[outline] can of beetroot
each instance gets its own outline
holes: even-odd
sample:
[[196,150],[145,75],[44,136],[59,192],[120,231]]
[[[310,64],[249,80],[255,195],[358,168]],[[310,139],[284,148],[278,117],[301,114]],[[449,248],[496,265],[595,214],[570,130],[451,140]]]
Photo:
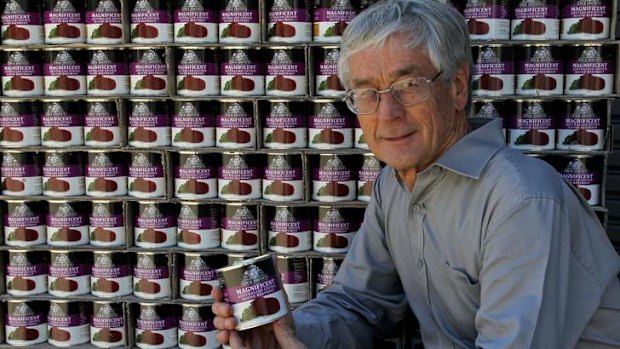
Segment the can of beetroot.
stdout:
[[616,53],[616,47],[609,45],[589,44],[587,45],[575,45],[564,48],[567,56],[565,79],[566,78],[564,93],[568,95],[576,95],[599,96],[612,94],[614,90],[614,84]]
[[130,254],[122,252],[104,251],[94,251],[94,263],[92,268],[91,285],[91,292],[94,296],[108,298],[130,295],[133,291],[132,281],[133,277],[133,262]]
[[90,341],[90,323],[92,307],[90,303],[86,302],[77,302],[62,300],[51,300],[48,316],[48,332],[49,336],[48,340],[49,344],[59,347],[70,347],[76,345],[87,343]]
[[134,269],[133,284],[134,295],[139,298],[150,299],[168,298],[172,296],[171,276],[170,269],[171,262],[168,254],[159,254],[148,252],[138,252],[136,255],[137,261]]
[[131,28],[131,41],[135,43],[155,44],[160,43],[173,43],[172,6],[173,2],[166,0],[129,0]]
[[262,126],[263,144],[264,148],[279,149],[304,148],[308,146],[307,123],[305,112],[306,106],[304,102],[294,102],[283,100],[273,100],[269,102],[268,108],[263,108],[261,112],[263,119]]
[[4,101],[0,100],[0,146],[7,148],[12,148],[36,146],[41,145],[41,137],[39,113],[39,104],[34,101]]
[[112,147],[121,145],[121,136],[120,117],[116,101],[112,100],[94,99],[90,99],[86,101],[86,108],[87,112],[85,116],[84,127],[84,141],[86,146],[95,147]]
[[516,60],[515,64],[516,68],[516,94],[521,95],[541,96],[560,95],[564,92],[564,62],[562,58],[562,50],[560,46],[542,45],[525,45],[517,48],[515,54]]
[[178,162],[175,166],[174,172],[175,180],[175,197],[190,200],[212,198],[217,197],[217,176],[218,163],[221,158],[219,154],[209,154],[186,151],[181,151],[178,155]]
[[2,182],[2,194],[9,196],[34,196],[43,194],[42,179],[42,163],[40,154],[33,152],[10,151],[6,150],[2,155],[2,164],[0,168],[0,178]]
[[219,109],[216,116],[216,147],[233,149],[254,147],[256,143],[256,138],[255,121],[253,105],[251,101],[220,101]]
[[267,35],[269,42],[288,43],[300,43],[312,41],[312,19],[311,12],[313,5],[312,0],[298,0],[288,1],[268,0],[266,7],[268,11]]
[[366,139],[366,137],[363,133],[363,129],[362,129],[358,119],[359,118],[355,117],[354,116],[353,123],[354,148],[359,149],[369,149]]
[[48,281],[47,280],[49,257],[47,253],[43,253],[40,251],[16,250],[9,250],[9,256],[6,268],[6,285],[7,293],[13,296],[28,296],[47,292]]
[[46,225],[45,216],[47,209],[47,202],[42,201],[22,200],[7,200],[3,206],[3,217],[4,239],[6,246],[27,247],[44,244],[46,240]]
[[220,94],[226,96],[240,96],[265,95],[265,72],[263,54],[261,50],[257,48],[239,47],[223,47],[221,51],[221,66],[220,70],[221,76],[221,89]]
[[130,62],[129,66],[130,82],[130,94],[135,95],[158,96],[164,96],[168,94],[168,74],[167,70],[165,48],[139,47],[133,47],[130,52]]
[[128,146],[144,148],[167,146],[171,144],[171,119],[170,104],[164,100],[130,100],[130,107],[128,119]]
[[84,141],[84,102],[76,100],[47,100],[42,102],[41,129],[43,147],[52,147],[56,148],[83,145]]
[[301,96],[307,94],[307,85],[308,83],[306,73],[305,54],[304,49],[285,46],[273,46],[267,51],[266,90],[267,95],[278,96]]
[[350,0],[346,1],[334,0],[323,0],[316,1],[317,5],[314,9],[313,38],[314,42],[335,43],[339,43],[343,33],[349,23],[357,14],[361,8],[360,0]]
[[561,19],[561,40],[603,40],[609,38],[611,26],[612,1],[606,0],[602,0],[590,2],[585,2],[577,0],[566,0],[561,3],[562,8]]
[[345,93],[345,89],[342,85],[338,76],[338,63],[340,52],[339,47],[333,46],[329,46],[327,47],[320,47],[314,48],[313,54],[314,60],[315,86],[315,95],[320,96],[324,96],[337,97],[341,96]]
[[88,159],[86,166],[86,172],[85,183],[87,195],[99,197],[122,196],[127,195],[127,174],[128,170],[127,163],[128,158],[126,153],[116,152],[109,152],[105,150],[89,150],[87,155]]
[[89,205],[85,205],[84,202],[59,200],[48,200],[47,233],[47,244],[51,246],[74,246],[89,244],[89,231],[88,215]]
[[543,0],[541,1],[521,1],[514,4],[512,20],[511,21],[511,40],[558,40],[560,36],[560,11],[559,0]]
[[2,24],[0,28],[2,34],[1,36],[3,45],[35,45],[44,43],[44,29],[42,13],[43,11],[43,2],[26,0],[2,0],[0,4],[2,10],[0,20]]
[[157,198],[166,196],[166,179],[164,171],[164,159],[162,153],[136,152],[131,153],[131,163],[129,167],[128,186],[128,195],[139,198]]
[[511,8],[509,0],[495,0],[493,1],[467,1],[463,10],[463,15],[467,21],[471,40],[508,40],[510,36],[510,22]]
[[229,153],[223,153],[221,165],[218,170],[218,196],[223,199],[230,200],[238,200],[257,199],[261,197],[261,181],[263,169],[262,166],[262,158],[257,154]]
[[47,48],[45,54],[45,60],[43,66],[45,95],[52,96],[74,96],[85,95],[87,90],[86,79],[87,72],[86,67],[86,51],[78,49]]
[[354,170],[359,168],[358,159],[355,155],[322,154],[311,158],[312,168],[312,200],[331,202],[355,200],[357,195],[356,188],[357,171]]
[[220,77],[219,52],[216,48],[196,47],[178,47],[176,53],[177,61],[176,67],[177,71],[176,78],[176,90],[178,95],[185,96],[207,96],[220,94]]
[[178,246],[181,248],[193,250],[203,250],[209,248],[220,247],[221,235],[220,225],[221,215],[221,209],[220,205],[202,203],[198,202],[185,201],[180,203],[181,206],[177,222]]
[[320,206],[318,210],[313,222],[313,250],[322,253],[346,253],[355,235],[361,224],[361,220],[363,216],[363,209],[349,208],[340,208],[332,206]]
[[45,0],[45,4],[43,16],[45,35],[45,44],[61,44],[82,43],[86,42],[85,1],[81,0]]
[[146,303],[141,303],[137,305],[138,314],[135,329],[135,343],[138,348],[149,349],[177,347],[178,330],[177,305],[168,304]]
[[89,218],[89,224],[90,242],[92,246],[111,247],[124,246],[126,242],[125,231],[125,218],[122,201],[114,201],[98,200],[92,202],[92,209]]
[[156,248],[174,246],[178,243],[176,234],[177,228],[177,219],[178,213],[176,205],[169,203],[161,203],[155,202],[141,201],[137,203],[138,207],[138,212],[134,220],[134,227],[135,245],[142,248]]
[[484,46],[472,46],[474,65],[472,94],[480,96],[493,96],[514,95],[515,80],[514,75],[515,71],[514,66],[514,55],[513,48],[509,46],[495,45],[488,45]]
[[225,205],[221,219],[222,235],[222,241],[221,246],[226,249],[231,250],[238,251],[257,250],[259,246],[258,237],[259,239],[258,224],[257,206],[253,205],[236,204],[232,203]]
[[471,117],[492,118],[497,118],[502,120],[502,126],[505,139],[507,133],[506,126],[506,122],[509,117],[508,112],[508,108],[507,104],[505,100],[492,99],[482,99],[484,100],[479,100],[473,103],[473,107],[471,110]]
[[123,303],[119,302],[96,301],[92,303],[93,308],[90,328],[91,344],[99,348],[110,348],[125,345],[126,338],[125,333],[126,330]]
[[4,96],[13,97],[41,96],[45,93],[43,73],[43,51],[37,50],[10,49],[6,48],[0,56],[2,92]]
[[100,47],[93,47],[88,49],[87,80],[87,93],[90,95],[100,95],[104,96],[129,94],[129,77],[127,52],[121,49]]
[[48,287],[50,295],[57,297],[68,297],[90,293],[90,280],[92,264],[92,256],[91,252],[85,251],[65,251],[55,250],[50,252],[50,262],[48,282]]
[[209,349],[216,349],[221,347],[216,337],[217,331],[213,323],[215,315],[213,313],[210,306],[197,304],[182,304],[182,316],[179,322],[178,342],[179,348],[184,349],[202,348]]
[[216,273],[216,269],[225,267],[227,261],[225,255],[206,255],[198,253],[184,253],[179,255],[179,287],[180,297],[186,299],[203,301],[212,299],[211,294],[212,289],[219,286],[218,278]]
[[557,139],[556,148],[564,150],[588,151],[595,150],[604,150],[606,139],[606,130],[607,100],[569,100],[565,102],[563,113],[559,117],[557,124]]
[[213,102],[206,101],[184,100],[174,100],[174,112],[172,118],[172,145],[179,148],[202,148],[215,146],[215,106]]
[[219,25],[219,39],[221,43],[233,44],[248,43],[255,43],[260,41],[261,31],[259,16],[259,2],[250,0],[220,0]]
[[312,112],[308,119],[308,129],[309,147],[317,149],[340,149],[353,147],[353,121],[355,117],[352,113],[346,106],[344,102],[338,102],[330,100],[314,100]]
[[601,198],[602,194],[603,158],[587,155],[569,155],[552,159],[552,164],[564,179],[576,187],[587,203],[593,206],[604,204]]
[[268,228],[268,246],[269,250],[281,253],[287,253],[307,251],[312,249],[311,213],[309,207],[265,206]]
[[123,43],[122,5],[120,0],[86,0],[86,7],[85,17],[86,29],[86,41],[90,44],[118,44]]
[[174,41],[181,43],[218,43],[218,9],[217,2],[205,0],[185,0],[183,1],[176,1],[174,12]]
[[7,312],[5,329],[6,331],[6,341],[8,345],[27,347],[33,345],[47,342],[47,315],[49,306],[49,302],[45,301],[29,301],[9,299],[7,302]]
[[514,114],[510,115],[506,121],[507,127],[507,142],[509,147],[518,149],[533,150],[549,150],[555,148],[556,122],[562,110],[558,101],[529,100],[525,101],[517,100],[513,108],[509,108]]
[[375,182],[379,175],[383,167],[381,162],[376,158],[374,154],[370,153],[363,155],[363,163],[361,167],[358,172],[357,193],[357,200],[369,202],[370,200]]
[[271,153],[267,155],[267,164],[263,174],[262,186],[263,188],[263,198],[272,201],[288,201],[303,200],[304,196],[303,165],[301,154],[293,154]]
[[45,161],[43,165],[43,177],[42,181],[43,189],[43,195],[48,196],[61,197],[80,196],[85,194],[84,164],[85,165],[84,153],[63,151],[49,151],[45,153]]
[[276,255],[276,262],[278,270],[281,277],[282,285],[290,303],[297,304],[305,302],[309,300],[310,294],[308,272],[308,265],[307,260],[303,257],[299,257]]
[[342,258],[328,257],[326,256],[321,258],[314,260],[313,271],[314,269],[314,282],[315,296],[320,292],[325,289],[329,287],[333,284],[335,277],[342,263],[343,259]]

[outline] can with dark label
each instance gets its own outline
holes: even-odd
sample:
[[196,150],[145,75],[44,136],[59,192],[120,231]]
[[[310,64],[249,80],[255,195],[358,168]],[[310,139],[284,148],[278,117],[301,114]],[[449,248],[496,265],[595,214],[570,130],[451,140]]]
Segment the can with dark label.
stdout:
[[307,147],[308,143],[307,128],[307,122],[305,112],[305,104],[302,102],[294,102],[274,100],[269,102],[269,111],[264,111],[263,130],[263,144],[264,148],[280,149],[303,148]]
[[73,246],[89,244],[88,223],[88,212],[89,206],[77,201],[69,202],[61,200],[48,201],[49,209],[49,213],[47,219],[47,244],[53,246]]
[[257,199],[261,197],[261,179],[263,170],[262,165],[261,156],[257,154],[223,153],[221,165],[218,170],[218,196],[223,199],[230,200],[238,200]]
[[134,269],[133,284],[134,295],[140,298],[150,299],[167,298],[172,296],[170,265],[169,255],[146,252],[140,252],[136,254],[137,261]]
[[209,154],[186,151],[181,151],[178,155],[178,162],[175,166],[174,170],[175,182],[175,197],[188,200],[211,198],[217,197],[217,171],[220,158],[219,154]]
[[86,302],[77,302],[61,300],[51,300],[48,315],[48,332],[49,336],[48,340],[49,344],[59,347],[69,347],[90,342],[90,321],[92,314],[92,308],[90,303]]
[[266,7],[268,11],[267,35],[269,42],[293,43],[312,42],[312,21],[311,10],[313,5],[311,0],[295,0],[291,2],[286,1],[268,0]]
[[99,348],[110,348],[125,345],[125,333],[126,329],[123,305],[125,304],[121,302],[113,302],[97,301],[92,303],[93,308],[90,329],[91,344]]
[[179,322],[178,340],[178,344],[181,349],[191,349],[195,348],[216,349],[221,347],[216,337],[217,331],[213,322],[215,316],[212,311],[210,306],[197,304],[182,304],[182,316]]
[[304,49],[298,48],[294,48],[282,46],[273,46],[267,53],[266,91],[267,95],[280,96],[299,96],[307,94],[307,80]]
[[109,152],[105,150],[90,150],[88,153],[88,161],[86,167],[86,173],[85,182],[87,195],[100,197],[121,196],[127,195],[127,154],[119,152]]
[[6,148],[12,148],[36,146],[41,145],[41,135],[39,113],[39,103],[32,101],[6,101],[0,101],[0,146]]
[[174,113],[172,119],[172,145],[181,148],[198,148],[213,147],[215,144],[215,110],[213,102],[185,100],[176,100],[174,103]]
[[499,100],[495,99],[491,100],[487,99],[488,100],[479,100],[473,103],[472,113],[471,117],[494,118],[498,118],[502,120],[504,135],[506,138],[506,121],[509,117],[507,110],[508,110],[507,104],[505,100]]
[[43,18],[46,44],[60,44],[83,43],[86,41],[85,6],[85,1],[81,0],[45,0],[45,5],[43,14]]
[[534,2],[526,1],[522,1],[514,4],[512,20],[511,21],[511,40],[558,40],[560,35],[560,13],[559,0],[543,0]]
[[221,246],[226,249],[238,251],[255,250],[259,247],[258,217],[257,213],[257,209],[256,205],[227,204],[224,208],[221,220],[222,234],[222,241]]
[[177,1],[175,6],[174,15],[174,41],[181,43],[218,43],[218,9],[217,2],[204,0],[195,0],[193,1]]
[[129,75],[127,61],[127,51],[119,49],[112,49],[101,47],[93,47],[88,50],[87,79],[87,91],[89,95],[102,95],[104,96],[129,94]]
[[495,0],[490,2],[482,1],[467,1],[463,10],[463,15],[467,21],[468,25],[470,40],[508,40],[510,36],[510,21],[511,9],[509,0]]
[[40,251],[16,250],[9,250],[9,256],[6,268],[6,285],[7,293],[13,296],[28,296],[47,292],[48,283],[47,279],[49,258],[48,254]]
[[52,96],[74,96],[85,95],[87,91],[86,79],[87,71],[85,62],[86,58],[85,51],[79,49],[47,48],[45,54],[45,61],[43,65],[45,95]]
[[556,121],[562,111],[558,101],[553,101],[531,100],[523,101],[517,100],[513,108],[508,108],[515,113],[509,116],[506,121],[507,129],[507,142],[509,147],[513,148],[529,150],[549,150],[555,148],[556,125]]
[[617,47],[609,45],[601,45],[592,44],[588,45],[576,45],[567,47],[565,52],[567,56],[566,71],[565,75],[566,79],[564,93],[568,95],[576,95],[599,96],[613,93],[614,89],[614,78]]
[[179,289],[180,297],[186,299],[203,301],[212,299],[211,292],[214,287],[219,287],[218,276],[217,278],[216,269],[226,266],[227,261],[225,255],[205,255],[197,253],[184,253],[179,256]]
[[46,229],[45,216],[47,208],[47,203],[43,201],[7,200],[3,207],[3,216],[4,238],[5,244],[9,246],[26,247],[38,245],[45,243],[46,239]]
[[363,216],[363,209],[349,208],[341,208],[330,206],[320,206],[313,222],[313,250],[322,253],[346,253],[355,235],[361,224],[361,220]]
[[135,43],[147,43],[152,44],[173,42],[173,28],[171,12],[172,1],[164,0],[129,0],[131,28],[131,41]]
[[6,340],[7,344],[15,346],[29,346],[47,342],[47,315],[50,304],[46,301],[35,301],[13,300],[9,299],[7,302],[7,313],[5,329],[6,331]]
[[221,53],[221,89],[220,94],[226,96],[240,96],[261,95],[265,95],[265,72],[262,54],[261,50],[245,47],[223,47]]
[[224,295],[224,300],[232,306],[234,316],[237,321],[236,330],[241,331],[270,323],[288,314],[288,304],[276,266],[272,255],[263,255],[253,258],[244,260],[238,264],[222,268],[217,270],[219,279]]
[[177,94],[183,96],[199,96],[220,95],[219,53],[215,48],[195,47],[178,47],[176,53],[177,61],[176,88]]
[[493,96],[510,95],[514,94],[515,79],[514,76],[514,56],[512,47],[497,45],[488,45],[484,46],[476,46],[472,47],[474,63],[472,94],[482,96]]
[[351,20],[356,16],[360,9],[360,0],[341,1],[337,0],[322,0],[316,2],[317,6],[314,8],[313,41],[317,42],[338,43],[341,41],[341,36]]
[[13,151],[5,150],[2,155],[2,163],[0,169],[0,179],[2,183],[2,194],[9,196],[34,196],[43,194],[42,179],[42,158],[40,153],[32,152]]
[[219,247],[221,239],[220,221],[221,217],[220,213],[221,209],[218,205],[194,202],[181,202],[180,210],[177,222],[178,246],[185,249],[198,250]]
[[90,293],[90,280],[92,264],[92,256],[91,252],[81,252],[61,251],[55,250],[50,252],[50,262],[48,282],[48,287],[50,295],[57,297],[67,297],[86,294]]
[[300,303],[308,301],[310,295],[308,275],[308,263],[304,257],[293,257],[277,255],[276,260],[277,267],[281,277],[283,288],[288,297],[289,303]]
[[321,291],[329,287],[333,284],[334,279],[342,263],[342,258],[326,257],[322,257],[322,258],[313,260],[315,261],[313,266],[315,287],[315,296]]
[[107,247],[124,246],[126,242],[125,216],[123,210],[123,202],[119,201],[105,201],[97,200],[92,202],[92,209],[89,218],[89,225],[90,241],[91,245],[96,246]]
[[304,196],[304,188],[303,173],[302,158],[300,154],[290,154],[272,153],[267,155],[267,164],[264,171],[262,183],[263,191],[263,198],[268,200],[277,201],[288,201],[303,200]]
[[121,129],[119,121],[120,117],[117,106],[116,101],[112,100],[105,100],[91,99],[86,101],[86,108],[87,112],[84,123],[85,145],[92,147],[111,147],[121,145]]
[[129,295],[133,293],[132,281],[133,279],[133,262],[131,257],[128,253],[107,251],[94,251],[94,263],[92,268],[91,287],[91,292],[94,296],[107,298],[123,296]]
[[268,246],[269,250],[281,253],[286,253],[308,251],[312,249],[312,236],[310,208],[306,207],[297,207],[277,206],[275,207],[265,206],[267,218],[267,228]]
[[612,6],[612,2],[608,0],[602,0],[590,2],[586,2],[575,0],[566,0],[561,3],[562,8],[561,19],[561,40],[595,40],[608,39],[610,34]]
[[259,16],[259,5],[257,1],[247,0],[220,0],[219,25],[219,39],[221,43],[235,44],[242,43],[255,43],[260,41],[260,36],[261,30]]
[[176,220],[178,215],[175,204],[169,203],[161,203],[142,201],[138,203],[138,213],[135,217],[134,224],[135,245],[144,248],[156,248],[174,246],[177,244],[176,234],[177,228],[177,224]]
[[0,56],[2,60],[1,63],[1,75],[2,91],[3,95],[11,97],[40,96],[44,95],[43,62],[43,51],[35,50],[12,49],[6,48]]
[[42,102],[41,126],[42,142],[43,147],[64,147],[84,145],[84,105],[83,101],[51,100]]
[[253,105],[251,101],[222,101],[218,112],[216,116],[216,146],[222,148],[227,148],[232,149],[254,147],[256,143],[256,139],[255,122]]
[[562,58],[561,46],[539,45],[524,45],[516,49],[516,94],[521,95],[532,95],[537,96],[560,95],[563,93],[564,85],[564,64]]
[[361,126],[357,117],[354,117],[353,123],[354,132],[353,130],[354,136],[354,148],[361,149],[369,149],[366,139],[366,137],[363,133]]
[[1,36],[3,45],[30,45],[43,44],[45,40],[42,13],[43,2],[26,0],[4,0],[0,3],[1,9]]
[[564,112],[559,118],[557,125],[557,140],[556,149],[583,151],[603,150],[605,146],[606,136],[606,126],[607,104],[607,100],[573,100],[571,101],[566,101]]
[[369,154],[364,154],[363,163],[361,167],[358,172],[357,195],[357,200],[369,202],[372,194],[375,182],[379,175],[381,170],[383,167],[381,162],[376,158],[374,154],[368,153]]
[[49,151],[45,153],[45,161],[43,167],[43,177],[42,181],[43,189],[43,194],[47,196],[61,197],[78,196],[85,194],[84,161],[84,154],[79,152],[55,151]]
[[341,96],[345,93],[345,89],[342,85],[338,76],[338,62],[340,54],[340,47],[330,46],[328,47],[319,47],[314,49],[313,54],[314,59],[315,89],[314,93],[318,96],[324,96],[337,97]]
[[86,0],[86,7],[85,17],[86,29],[86,41],[90,44],[119,44],[123,43],[122,5],[120,0]]
[[312,158],[312,200],[331,202],[355,200],[357,195],[356,179],[357,171],[353,170],[359,168],[358,159],[355,155],[322,154]]
[[130,54],[129,75],[130,73],[130,94],[135,95],[158,96],[164,96],[168,94],[168,74],[167,70],[165,48],[136,47],[131,49]]
[[168,101],[140,100],[130,100],[130,107],[128,131],[128,142],[129,146],[144,148],[153,147],[167,146],[171,144],[171,116]]
[[177,346],[177,328],[178,324],[177,309],[177,305],[168,304],[146,303],[141,303],[137,305],[138,314],[135,329],[135,343],[137,347],[146,349],[165,348],[169,348]]
[[603,170],[603,158],[585,155],[569,155],[571,156],[554,157],[550,161],[563,178],[568,182],[574,185],[583,197],[589,204],[594,206],[603,204],[601,198],[601,190]]
[[313,110],[308,120],[308,127],[309,147],[317,149],[333,149],[352,148],[353,144],[353,119],[356,117],[349,111],[344,102],[338,102],[327,100],[314,100]]
[[157,198],[166,196],[166,178],[164,172],[164,159],[162,153],[137,152],[131,153],[131,163],[129,167],[128,186],[128,195],[139,198]]

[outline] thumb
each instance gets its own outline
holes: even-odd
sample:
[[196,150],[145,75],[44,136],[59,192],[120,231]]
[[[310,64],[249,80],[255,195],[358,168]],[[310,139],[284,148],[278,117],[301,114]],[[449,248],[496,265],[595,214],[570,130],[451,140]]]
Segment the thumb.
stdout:
[[286,318],[284,318],[275,322],[273,327],[275,336],[278,342],[279,347],[283,348],[292,349],[306,349],[306,346],[297,339],[293,330],[288,324]]

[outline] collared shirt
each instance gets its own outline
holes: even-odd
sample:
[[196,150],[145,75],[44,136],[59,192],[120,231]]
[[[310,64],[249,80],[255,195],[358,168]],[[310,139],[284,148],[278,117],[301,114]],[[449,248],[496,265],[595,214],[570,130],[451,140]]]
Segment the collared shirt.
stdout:
[[418,174],[412,193],[401,184],[395,171],[387,166],[379,176],[362,224],[336,277],[334,285],[294,311],[298,337],[310,348],[372,348],[373,340],[395,326],[410,308],[419,320],[424,344],[427,349],[460,348],[540,348],[545,349],[590,348],[617,348],[620,344],[620,259],[610,243],[598,219],[585,200],[545,162],[505,147],[500,120],[471,119],[473,131],[457,142],[432,165]]

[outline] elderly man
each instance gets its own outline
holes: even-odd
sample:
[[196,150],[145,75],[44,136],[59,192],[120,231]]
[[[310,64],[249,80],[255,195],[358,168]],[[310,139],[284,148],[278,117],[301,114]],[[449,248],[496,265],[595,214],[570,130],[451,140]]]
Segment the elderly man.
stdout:
[[620,344],[620,260],[587,202],[546,163],[505,147],[500,120],[466,119],[470,96],[471,53],[465,21],[454,9],[431,0],[392,0],[380,2],[353,20],[343,36],[339,68],[349,108],[356,113],[370,148],[387,165],[377,181],[361,227],[332,286],[294,311],[296,339],[286,320],[255,330],[236,332],[230,306],[222,302],[221,290],[214,292],[218,339],[235,347],[261,348],[276,345],[288,348],[348,348],[372,348],[373,342],[400,322],[410,308],[419,320],[425,348],[446,348],[618,348]]

